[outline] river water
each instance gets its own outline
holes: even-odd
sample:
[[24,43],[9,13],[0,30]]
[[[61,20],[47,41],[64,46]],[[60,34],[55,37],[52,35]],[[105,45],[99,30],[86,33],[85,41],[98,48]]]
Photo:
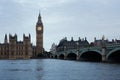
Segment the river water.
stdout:
[[33,59],[29,60],[0,60],[0,80],[120,80],[120,64],[114,64],[104,63],[90,62],[86,62],[72,61],[64,60],[46,59]]

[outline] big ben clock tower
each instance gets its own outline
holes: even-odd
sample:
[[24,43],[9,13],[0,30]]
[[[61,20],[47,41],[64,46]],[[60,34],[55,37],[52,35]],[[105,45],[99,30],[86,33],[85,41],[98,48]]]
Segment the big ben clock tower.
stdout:
[[36,55],[41,54],[43,51],[43,23],[42,22],[40,13],[39,12],[38,20],[36,24]]

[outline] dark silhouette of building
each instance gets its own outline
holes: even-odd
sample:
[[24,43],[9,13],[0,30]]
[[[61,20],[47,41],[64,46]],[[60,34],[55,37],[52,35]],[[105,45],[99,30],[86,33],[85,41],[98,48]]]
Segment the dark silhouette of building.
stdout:
[[113,41],[109,41],[107,38],[106,40],[104,35],[103,34],[102,39],[96,39],[96,37],[95,37],[93,42],[90,43],[88,42],[86,37],[82,39],[78,38],[80,39],[76,41],[73,40],[73,36],[69,42],[66,37],[59,41],[61,42],[57,43],[59,44],[57,46],[54,42],[52,45],[50,51],[52,54],[56,54],[56,52],[60,52],[68,50],[79,49],[89,47],[95,47],[93,46],[99,47],[103,47],[110,46],[116,44],[120,44],[120,40],[114,39],[111,40]]
[[80,39],[76,41],[73,40],[73,36],[69,42],[65,36],[64,40],[63,38],[56,47],[56,50],[57,52],[67,50],[80,48],[78,47],[84,47],[89,46],[89,41],[88,43],[86,36],[85,39],[80,40],[82,39],[78,38]]

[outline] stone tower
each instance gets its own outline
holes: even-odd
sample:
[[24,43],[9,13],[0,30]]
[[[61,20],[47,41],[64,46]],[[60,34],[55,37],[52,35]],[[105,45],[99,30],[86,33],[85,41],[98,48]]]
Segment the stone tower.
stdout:
[[41,18],[41,16],[39,12],[38,20],[36,24],[36,55],[41,54],[43,51],[43,27],[44,29],[43,24]]
[[16,57],[16,53],[17,41],[17,37],[16,33],[13,37],[10,33],[9,38],[9,59],[15,59]]

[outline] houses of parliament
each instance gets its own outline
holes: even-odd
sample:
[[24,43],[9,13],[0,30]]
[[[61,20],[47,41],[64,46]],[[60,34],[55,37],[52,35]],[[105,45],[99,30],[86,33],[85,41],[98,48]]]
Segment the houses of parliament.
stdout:
[[[17,35],[15,34],[14,36],[10,34],[9,35],[8,37],[6,33],[4,39],[4,43],[0,43],[0,59],[28,59],[37,57],[38,55],[43,53],[43,27],[44,29],[43,24],[41,18],[41,16],[39,12],[38,20],[36,24],[36,46],[33,46],[31,42],[31,37],[30,33],[29,36],[25,36],[27,35],[23,34],[23,41],[18,41],[17,39]],[[9,40],[8,38],[9,36]]]

